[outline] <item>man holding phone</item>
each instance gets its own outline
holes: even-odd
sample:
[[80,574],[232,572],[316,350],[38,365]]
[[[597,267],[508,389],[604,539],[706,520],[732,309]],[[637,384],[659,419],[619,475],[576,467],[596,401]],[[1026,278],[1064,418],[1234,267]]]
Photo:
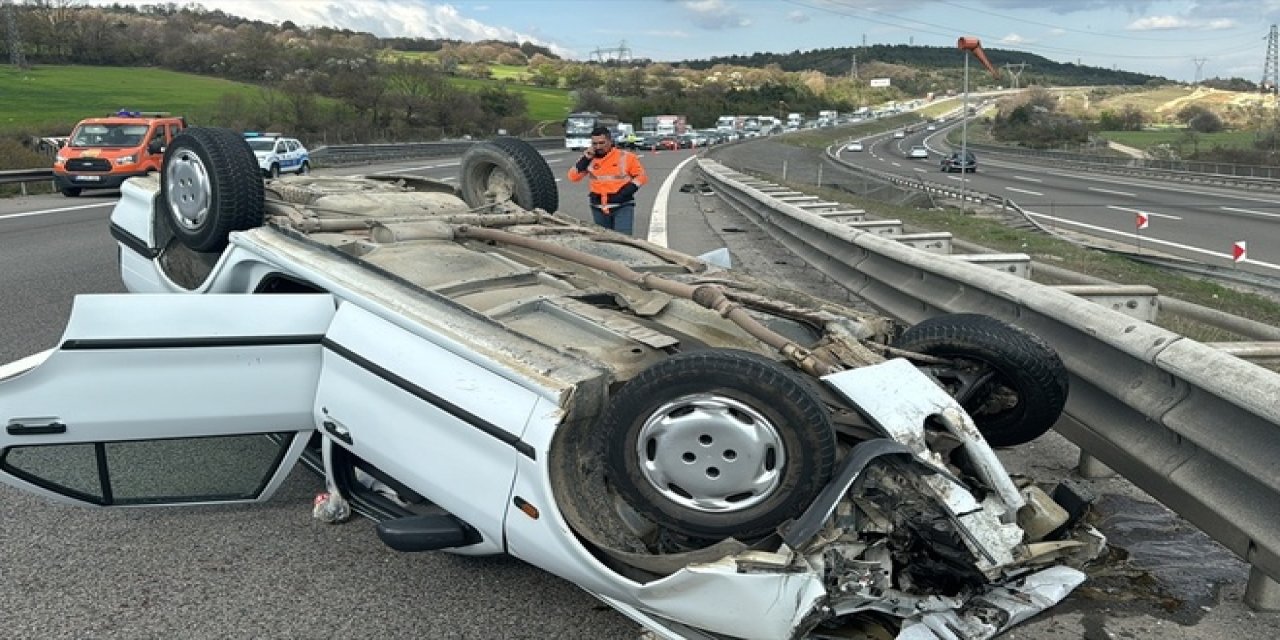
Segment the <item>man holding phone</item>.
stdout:
[[639,187],[647,183],[647,175],[636,154],[616,147],[613,143],[612,132],[606,127],[596,127],[591,133],[591,145],[573,167],[569,169],[568,176],[571,181],[578,182],[585,177],[589,177],[589,199],[594,221],[598,225],[628,235],[632,235],[634,220],[634,195]]

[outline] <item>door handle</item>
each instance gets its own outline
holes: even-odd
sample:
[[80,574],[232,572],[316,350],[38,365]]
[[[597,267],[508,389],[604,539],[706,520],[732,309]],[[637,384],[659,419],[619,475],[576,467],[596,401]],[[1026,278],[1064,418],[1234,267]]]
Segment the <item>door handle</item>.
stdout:
[[66,425],[56,420],[52,420],[47,422],[29,423],[31,424],[15,421],[11,421],[6,427],[6,432],[10,435],[35,435],[58,434],[65,433],[67,429]]
[[322,424],[326,432],[345,443],[353,446],[353,440],[350,434],[349,429],[333,420],[324,420]]

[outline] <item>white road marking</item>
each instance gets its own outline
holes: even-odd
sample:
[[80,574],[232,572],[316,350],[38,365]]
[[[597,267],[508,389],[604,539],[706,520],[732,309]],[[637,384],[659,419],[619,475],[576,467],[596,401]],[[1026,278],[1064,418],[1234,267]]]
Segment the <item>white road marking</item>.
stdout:
[[102,207],[114,206],[116,202],[113,201],[109,202],[105,202],[50,209],[32,211],[0,215],[0,219],[27,217],[54,213],[58,213]]
[[1027,194],[1037,196],[1043,196],[1043,193],[1034,191],[1011,187],[1005,187],[1007,190],[1019,193]]
[[1238,212],[1267,217],[1271,217],[1280,218],[1280,214],[1276,213],[1259,211],[1248,209],[1228,207],[1223,206],[1221,209],[1228,211]]
[[[1143,245],[1162,245],[1223,259],[1228,262],[1232,261],[1233,256],[1227,253],[1212,251],[1192,246],[1161,240],[1145,235],[1140,235],[1130,232],[1124,232],[1032,211],[1025,209],[1026,214],[1053,221],[1058,224],[1080,227],[1097,232],[1119,236],[1129,239],[1136,244],[1140,238]],[[1280,272],[1280,265],[1247,258],[1244,262]]]
[[650,217],[647,237],[648,241],[664,247],[668,247],[667,224],[668,217],[666,205],[672,186],[681,170],[689,163],[698,157],[695,155],[691,155],[675,167],[668,175],[659,189]]
[[914,171],[922,173],[928,173],[928,171],[924,169],[917,167],[913,169],[915,170]]
[[1023,176],[1012,176],[1013,179],[1037,183],[1042,183],[1043,181],[1042,179],[1034,178]]
[[1158,213],[1143,209],[1138,209],[1116,206],[1112,205],[1108,205],[1107,208],[1115,210],[1138,214],[1139,213],[1154,217],[1163,218],[1173,220],[1182,220],[1183,218],[1175,215]]
[[1129,197],[1136,197],[1136,194],[1129,192],[1099,188],[1095,187],[1086,187],[1090,191],[1118,195]]

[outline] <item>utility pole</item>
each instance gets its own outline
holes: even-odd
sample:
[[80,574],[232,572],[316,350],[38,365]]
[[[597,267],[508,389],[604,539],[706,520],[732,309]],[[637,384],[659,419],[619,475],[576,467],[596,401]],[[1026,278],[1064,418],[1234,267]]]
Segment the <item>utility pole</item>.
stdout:
[[851,63],[851,79],[856,81],[858,79],[857,62],[857,58],[856,54],[852,56]]
[[1269,34],[1267,38],[1268,44],[1261,87],[1264,92],[1275,93],[1280,82],[1278,82],[1278,66],[1277,62],[1278,52],[1280,48],[1280,36],[1278,36],[1277,25],[1271,25]]
[[1201,84],[1203,66],[1207,60],[1207,58],[1192,58],[1193,62],[1196,66],[1195,83],[1197,85]]
[[5,0],[4,7],[4,18],[9,49],[10,64],[19,69],[27,69],[28,65],[24,54],[18,25],[11,0]]
[[1023,62],[1021,63],[1007,63],[1003,66],[1008,71],[1012,81],[1012,88],[1016,89],[1020,87],[1020,76],[1028,65],[1027,63]]

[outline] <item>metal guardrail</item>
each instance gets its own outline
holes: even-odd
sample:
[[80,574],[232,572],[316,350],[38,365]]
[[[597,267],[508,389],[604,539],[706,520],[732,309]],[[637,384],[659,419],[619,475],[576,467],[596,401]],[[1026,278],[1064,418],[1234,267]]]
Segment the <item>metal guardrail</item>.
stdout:
[[1084,304],[1071,293],[995,270],[905,246],[888,237],[861,231],[778,199],[747,184],[751,179],[711,160],[700,159],[701,170],[725,198],[795,254],[866,302],[905,322],[914,323],[942,313],[977,312],[992,315],[1028,329],[1045,339],[1060,353],[1072,376],[1071,394],[1056,431],[1174,510],[1253,566],[1245,600],[1259,608],[1275,607],[1280,589],[1280,503],[1280,404],[1280,375],[1217,349],[1100,305]]
[[[345,166],[401,159],[424,158],[460,155],[479,140],[463,140],[461,141],[351,145],[340,145],[322,146],[311,151],[310,155],[315,166]],[[537,149],[548,149],[563,148],[564,139],[559,137],[524,139]]]
[[11,170],[0,171],[0,184],[9,184],[44,181],[51,181],[53,178],[53,172],[51,168],[33,169]]

